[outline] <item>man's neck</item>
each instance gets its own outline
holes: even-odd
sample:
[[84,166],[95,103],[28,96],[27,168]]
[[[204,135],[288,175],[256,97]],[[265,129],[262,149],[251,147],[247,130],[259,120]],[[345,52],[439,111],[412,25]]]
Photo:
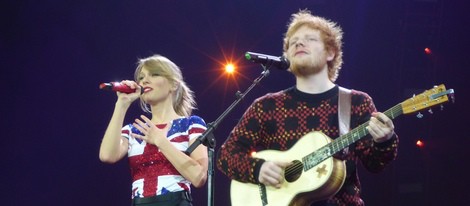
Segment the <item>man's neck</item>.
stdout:
[[313,94],[317,94],[322,93],[329,90],[335,86],[335,84],[329,80],[327,74],[321,73],[317,73],[319,74],[314,74],[309,76],[297,77],[296,78],[296,85],[297,89],[303,92]]

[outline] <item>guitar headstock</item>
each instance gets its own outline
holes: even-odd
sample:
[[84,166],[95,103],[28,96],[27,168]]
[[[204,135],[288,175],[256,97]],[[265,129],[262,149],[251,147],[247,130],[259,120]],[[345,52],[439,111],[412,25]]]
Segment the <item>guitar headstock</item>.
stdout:
[[414,96],[408,99],[401,103],[403,114],[407,114],[416,112],[433,106],[442,104],[449,101],[449,95],[452,99],[454,94],[454,89],[446,90],[445,85],[441,84],[431,89],[427,90],[420,94]]

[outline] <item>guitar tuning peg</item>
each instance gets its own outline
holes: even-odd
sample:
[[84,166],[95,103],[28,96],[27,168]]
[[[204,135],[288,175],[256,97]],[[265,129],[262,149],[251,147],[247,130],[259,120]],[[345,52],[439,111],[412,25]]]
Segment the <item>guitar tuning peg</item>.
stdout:
[[420,119],[424,116],[423,113],[422,115],[420,111],[416,116],[416,117]]
[[433,114],[433,110],[431,109],[430,109],[427,111],[431,114]]

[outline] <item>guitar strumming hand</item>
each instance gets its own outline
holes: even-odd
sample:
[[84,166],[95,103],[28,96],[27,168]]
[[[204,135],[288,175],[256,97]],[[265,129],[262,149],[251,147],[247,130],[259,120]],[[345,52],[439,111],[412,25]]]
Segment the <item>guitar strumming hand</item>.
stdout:
[[261,166],[258,179],[260,183],[265,185],[268,186],[273,186],[277,188],[280,188],[283,182],[285,181],[284,176],[284,171],[287,166],[291,165],[291,162],[271,161],[266,161]]

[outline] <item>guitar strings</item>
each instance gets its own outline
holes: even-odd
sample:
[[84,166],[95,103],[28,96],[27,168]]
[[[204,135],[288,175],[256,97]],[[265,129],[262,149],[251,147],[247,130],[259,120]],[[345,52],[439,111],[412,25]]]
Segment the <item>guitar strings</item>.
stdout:
[[[362,137],[368,134],[368,132],[366,128],[369,122],[370,121],[367,121],[356,128],[352,130],[348,133],[344,135],[339,137],[338,140],[331,143],[331,147],[333,147],[333,149],[334,153],[333,154],[337,152],[336,150],[341,150],[338,148],[344,148],[344,142],[346,139],[349,146],[350,138],[355,136],[352,136],[352,133],[359,133],[361,129],[365,133],[361,136],[360,134],[358,139],[356,140],[353,139],[352,142],[354,142],[358,140]],[[290,176],[294,174],[297,174],[300,169],[301,171],[304,165],[303,163],[299,161],[300,162],[294,162],[292,166],[288,166],[285,171],[285,176]],[[402,114],[402,110],[400,104],[398,104],[388,110],[384,112],[384,114],[393,119],[398,115]],[[322,148],[329,146],[327,145],[326,145],[319,149],[319,150],[324,149]],[[340,142],[343,145],[339,146]],[[313,153],[310,154],[306,156],[309,156],[313,154]]]

